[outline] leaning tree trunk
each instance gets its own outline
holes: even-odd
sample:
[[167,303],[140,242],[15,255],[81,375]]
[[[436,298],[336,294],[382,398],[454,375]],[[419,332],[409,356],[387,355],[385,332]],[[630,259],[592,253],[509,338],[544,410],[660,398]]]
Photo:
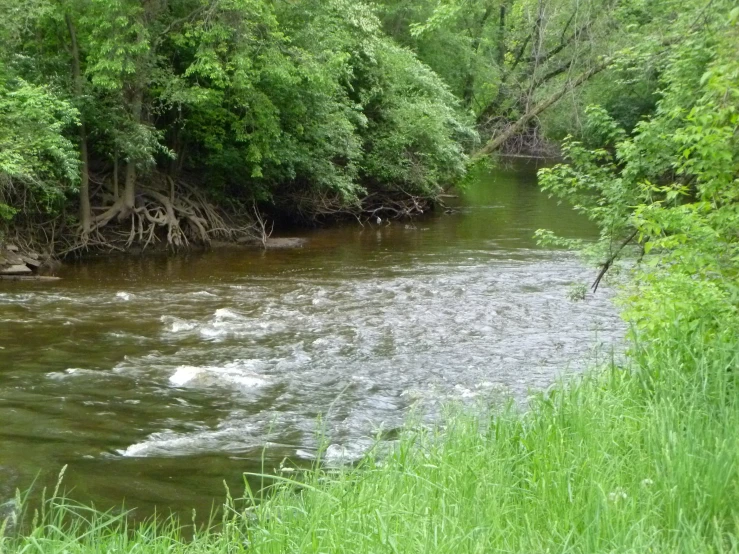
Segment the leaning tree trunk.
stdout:
[[558,101],[568,92],[581,85],[592,77],[608,67],[612,63],[612,58],[608,58],[597,65],[579,75],[576,79],[569,81],[557,92],[534,106],[520,118],[503,132],[493,138],[475,154],[475,158],[490,154],[499,148],[515,135],[521,132],[529,121],[536,117]]

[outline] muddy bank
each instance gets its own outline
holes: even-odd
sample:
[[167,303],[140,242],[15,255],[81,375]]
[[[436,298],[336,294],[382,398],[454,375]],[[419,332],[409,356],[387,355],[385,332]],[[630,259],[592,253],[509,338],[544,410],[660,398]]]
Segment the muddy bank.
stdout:
[[[62,261],[48,255],[42,255],[30,249],[22,249],[15,244],[10,243],[0,244],[0,281],[11,281],[52,282],[60,279],[57,274],[63,265]],[[231,241],[213,241],[206,245],[188,247],[186,253],[200,253],[212,250],[248,250],[253,251],[298,249],[306,246],[308,239],[304,237],[269,237],[262,240],[253,238]],[[139,246],[134,246],[124,251],[114,250],[110,252],[94,252],[67,257],[67,261],[72,260],[80,261],[99,259],[109,257],[131,257],[174,253],[171,249],[165,247],[145,249]]]

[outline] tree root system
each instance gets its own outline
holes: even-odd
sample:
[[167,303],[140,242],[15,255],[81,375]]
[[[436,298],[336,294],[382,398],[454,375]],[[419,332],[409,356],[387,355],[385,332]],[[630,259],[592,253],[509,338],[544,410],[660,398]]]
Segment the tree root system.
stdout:
[[43,252],[49,257],[62,258],[89,253],[154,249],[180,250],[195,247],[207,247],[214,241],[243,242],[247,241],[264,243],[271,233],[270,225],[260,213],[256,204],[235,206],[225,209],[214,204],[196,187],[184,181],[159,174],[152,176],[146,183],[137,183],[133,206],[127,205],[122,196],[116,196],[105,178],[91,175],[91,183],[97,184],[97,190],[91,191],[92,216],[89,228],[83,229],[76,219],[63,214],[50,218],[19,219],[14,222],[14,241]]
[[384,192],[371,193],[358,200],[347,202],[341,195],[325,193],[321,194],[296,193],[283,198],[281,203],[291,206],[293,210],[301,220],[312,223],[319,223],[326,220],[345,218],[354,218],[361,224],[378,219],[400,219],[420,216],[432,210],[434,202],[434,198],[402,192]]

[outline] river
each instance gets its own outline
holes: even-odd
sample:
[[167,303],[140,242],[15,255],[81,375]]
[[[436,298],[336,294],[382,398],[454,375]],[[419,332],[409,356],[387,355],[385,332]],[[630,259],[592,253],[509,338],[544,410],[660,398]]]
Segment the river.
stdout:
[[205,511],[224,497],[223,480],[238,488],[243,471],[270,471],[287,458],[287,464],[308,464],[315,454],[320,427],[327,443],[326,463],[350,462],[360,456],[379,435],[390,441],[413,407],[417,416],[431,422],[447,402],[502,402],[507,396],[523,402],[530,391],[546,387],[560,375],[575,372],[606,358],[625,333],[607,287],[579,302],[568,298],[573,284],[591,282],[595,273],[570,252],[537,248],[531,236],[538,227],[548,228],[567,237],[594,238],[594,226],[537,190],[534,168],[529,165],[485,174],[467,188],[454,214],[438,214],[418,221],[342,226],[300,232],[308,241],[302,249],[265,251],[230,249],[187,255],[107,258],[64,267],[58,284],[0,283],[0,503],[12,497],[16,489],[53,483],[62,466],[68,465],[64,485],[74,498],[108,508],[124,503],[145,515],[153,511]]

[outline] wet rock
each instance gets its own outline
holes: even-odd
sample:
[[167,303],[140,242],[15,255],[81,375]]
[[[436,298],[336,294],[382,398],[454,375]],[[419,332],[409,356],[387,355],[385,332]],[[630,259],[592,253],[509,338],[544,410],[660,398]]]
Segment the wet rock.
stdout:
[[32,268],[37,268],[41,266],[42,262],[38,260],[38,257],[34,258],[30,256],[20,256],[24,264]]
[[0,275],[16,275],[31,274],[32,270],[24,264],[17,264],[13,265],[8,265],[0,269]]
[[24,263],[22,257],[19,255],[11,252],[7,252],[3,255],[6,259],[6,263],[3,265],[21,265]]
[[56,279],[46,279],[58,270],[61,264],[57,261],[52,259],[46,253],[45,258],[38,253],[29,249],[21,249],[17,245],[10,243],[0,244],[0,279],[5,280],[36,280],[41,281],[54,280]]

